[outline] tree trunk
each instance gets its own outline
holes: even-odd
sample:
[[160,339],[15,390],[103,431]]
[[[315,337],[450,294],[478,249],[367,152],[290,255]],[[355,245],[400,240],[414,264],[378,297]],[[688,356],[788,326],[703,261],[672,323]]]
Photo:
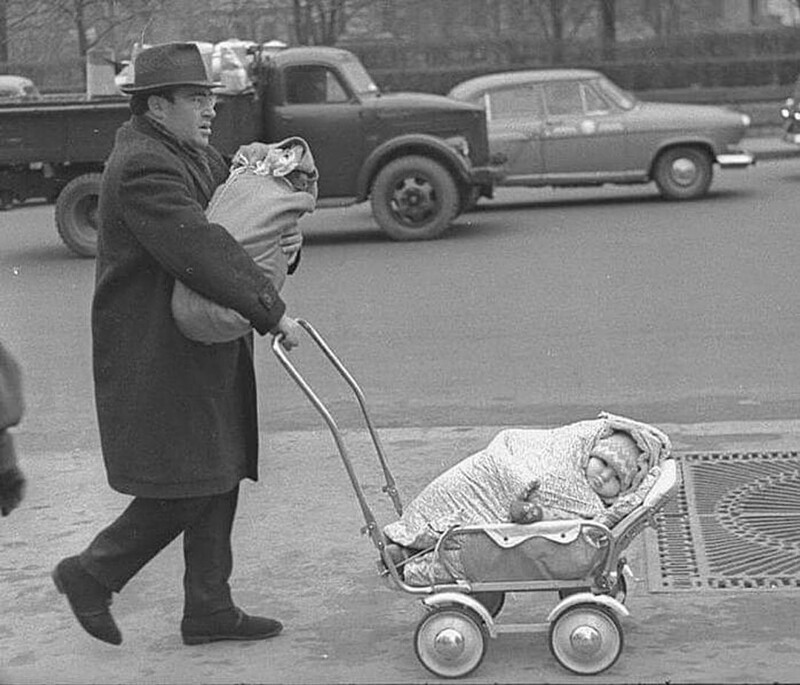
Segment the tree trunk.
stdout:
[[614,60],[616,39],[616,0],[598,0],[600,12],[601,26],[601,33],[602,55],[604,60],[609,61]]
[[552,62],[555,64],[563,64],[564,42],[564,31],[563,4],[562,0],[549,0],[549,7],[552,30]]
[[8,28],[8,0],[0,0],[0,62],[5,63],[9,61]]
[[82,57],[86,56],[88,48],[84,12],[84,4],[85,0],[74,0],[74,5],[75,11],[74,18],[78,41],[79,53]]

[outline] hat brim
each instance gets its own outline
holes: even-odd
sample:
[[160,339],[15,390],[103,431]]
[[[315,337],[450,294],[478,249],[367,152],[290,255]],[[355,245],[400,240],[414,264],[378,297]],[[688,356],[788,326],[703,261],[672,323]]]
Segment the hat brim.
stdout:
[[126,94],[131,94],[161,91],[172,88],[183,86],[192,86],[208,88],[220,88],[224,85],[220,82],[196,81],[178,81],[144,86],[136,86],[132,84],[125,84],[120,86],[120,90]]

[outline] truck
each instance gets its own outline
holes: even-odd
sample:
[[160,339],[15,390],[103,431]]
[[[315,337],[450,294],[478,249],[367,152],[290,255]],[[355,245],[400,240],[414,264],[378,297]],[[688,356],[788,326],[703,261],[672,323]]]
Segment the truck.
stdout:
[[[318,207],[341,207],[369,201],[376,224],[394,241],[437,239],[460,213],[469,210],[480,197],[491,197],[500,169],[490,163],[486,118],[482,108],[437,95],[424,93],[382,93],[358,58],[352,52],[336,47],[302,46],[273,50],[254,50],[249,68],[252,85],[246,92],[219,96],[211,141],[225,155],[233,155],[239,146],[255,141],[276,142],[295,135],[309,142],[320,174]],[[119,126],[131,116],[126,95],[93,98],[47,96],[43,101],[0,105],[0,209],[36,196],[55,203],[55,226],[64,244],[78,256],[95,257],[97,241],[97,205],[102,172]]]

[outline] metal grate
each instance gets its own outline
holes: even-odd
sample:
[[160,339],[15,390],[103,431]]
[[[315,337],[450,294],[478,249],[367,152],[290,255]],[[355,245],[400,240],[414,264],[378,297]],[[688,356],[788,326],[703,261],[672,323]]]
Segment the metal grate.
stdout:
[[650,591],[663,592],[689,590],[800,589],[800,455],[796,452],[771,452],[767,453],[689,453],[676,455],[682,472],[682,483],[678,493],[656,517],[656,528],[646,533],[648,579]]

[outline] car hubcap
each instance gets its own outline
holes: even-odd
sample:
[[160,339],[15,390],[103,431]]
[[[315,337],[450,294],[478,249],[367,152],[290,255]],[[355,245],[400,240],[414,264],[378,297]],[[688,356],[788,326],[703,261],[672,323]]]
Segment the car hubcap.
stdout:
[[686,187],[691,185],[696,180],[698,173],[698,168],[694,161],[688,158],[682,157],[673,161],[672,166],[672,177],[676,184]]
[[418,225],[430,220],[436,213],[436,198],[433,186],[423,178],[408,177],[401,180],[395,187],[390,204],[398,220],[407,225]]

